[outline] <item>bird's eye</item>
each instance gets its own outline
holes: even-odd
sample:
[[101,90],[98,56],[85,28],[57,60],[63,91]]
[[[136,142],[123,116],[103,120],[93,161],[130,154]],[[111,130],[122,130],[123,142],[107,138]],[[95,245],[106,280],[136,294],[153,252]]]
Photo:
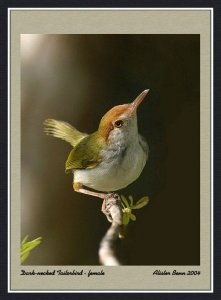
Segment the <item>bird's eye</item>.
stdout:
[[123,121],[121,120],[117,120],[114,124],[115,127],[120,128],[123,126]]

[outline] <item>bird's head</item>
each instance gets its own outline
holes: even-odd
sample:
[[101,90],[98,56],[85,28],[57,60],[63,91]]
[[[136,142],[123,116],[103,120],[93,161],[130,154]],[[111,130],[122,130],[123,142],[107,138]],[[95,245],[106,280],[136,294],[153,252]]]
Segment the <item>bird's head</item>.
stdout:
[[135,100],[132,103],[128,104],[119,105],[114,107],[110,110],[103,116],[99,125],[98,131],[103,138],[108,142],[113,141],[113,142],[120,141],[124,140],[131,141],[138,135],[137,120],[137,109],[140,104],[143,100],[149,91],[149,88],[137,96]]

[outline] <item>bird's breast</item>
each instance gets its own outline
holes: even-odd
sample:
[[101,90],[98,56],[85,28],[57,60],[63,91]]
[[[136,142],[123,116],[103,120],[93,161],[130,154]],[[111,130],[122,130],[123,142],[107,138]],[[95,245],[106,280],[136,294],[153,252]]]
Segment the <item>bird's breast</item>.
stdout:
[[96,167],[92,169],[78,170],[74,170],[74,182],[80,182],[84,185],[99,191],[115,191],[123,188],[127,186],[134,181],[139,177],[146,163],[147,159],[147,152],[141,145],[139,141],[137,143],[133,143],[126,145],[121,143],[117,143],[113,145],[108,147],[101,152],[102,162]]

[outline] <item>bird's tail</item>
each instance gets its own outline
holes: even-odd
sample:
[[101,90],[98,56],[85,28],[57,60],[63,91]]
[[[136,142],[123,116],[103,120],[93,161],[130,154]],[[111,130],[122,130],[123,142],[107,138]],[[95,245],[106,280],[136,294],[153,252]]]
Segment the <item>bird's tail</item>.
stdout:
[[44,132],[48,135],[49,135],[62,139],[67,142],[71,144],[74,147],[85,137],[88,135],[79,131],[68,123],[61,121],[53,119],[46,119],[43,124],[44,124]]

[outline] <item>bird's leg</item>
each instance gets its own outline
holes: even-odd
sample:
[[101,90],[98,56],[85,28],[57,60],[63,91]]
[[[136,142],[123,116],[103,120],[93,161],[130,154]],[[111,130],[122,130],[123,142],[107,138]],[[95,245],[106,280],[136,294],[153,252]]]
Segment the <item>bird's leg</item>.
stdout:
[[102,199],[104,199],[108,196],[107,195],[106,193],[101,193],[88,190],[84,188],[83,189],[83,184],[76,182],[78,183],[74,183],[73,185],[73,189],[77,192],[93,196],[98,197]]
[[108,221],[112,222],[112,219],[108,212],[107,213],[106,206],[106,200],[112,198],[114,198],[119,199],[119,198],[118,194],[114,193],[102,193],[96,192],[83,188],[83,184],[78,182],[77,183],[73,183],[73,189],[77,192],[93,196],[98,197],[102,199],[103,199],[103,201],[102,205],[101,210],[106,216],[108,220]]

